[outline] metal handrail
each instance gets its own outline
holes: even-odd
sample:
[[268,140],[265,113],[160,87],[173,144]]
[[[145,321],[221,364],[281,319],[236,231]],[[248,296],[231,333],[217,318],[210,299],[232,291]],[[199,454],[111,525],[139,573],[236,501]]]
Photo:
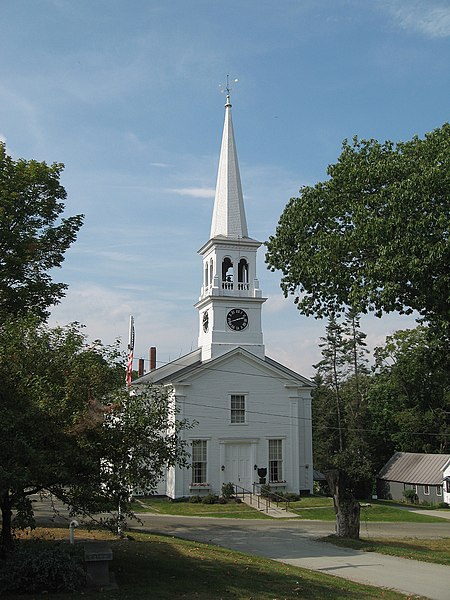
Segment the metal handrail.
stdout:
[[[256,496],[258,511],[260,508],[260,502],[264,500],[265,506],[265,512],[268,513],[272,503],[272,498],[276,503],[278,509],[280,504],[284,504],[284,510],[289,513],[289,500],[273,492],[270,492],[270,496],[263,496],[254,492],[247,490],[241,486],[233,483],[234,488],[236,497],[238,497],[241,493],[243,500],[246,494],[248,494],[250,498],[250,501],[253,505],[253,496]],[[261,484],[253,483],[254,488],[257,486],[261,487]],[[238,487],[240,491],[238,493]]]
[[245,495],[249,495],[251,504],[253,504],[253,496],[255,496],[258,510],[260,510],[260,505],[263,500],[265,504],[265,512],[268,513],[270,506],[270,499],[263,497],[259,496],[253,492],[250,491],[236,484],[233,484],[235,492],[235,495],[238,499],[240,494],[244,501]]
[[[276,503],[277,508],[279,508],[279,504],[284,504],[284,511],[289,512],[290,501],[286,498],[276,493],[277,492],[270,491],[268,496],[260,496],[263,497],[270,500],[274,499]],[[263,485],[271,485],[269,484],[264,484],[254,483],[253,486],[255,489],[258,485],[260,489]],[[260,495],[261,495],[261,489],[260,491]]]

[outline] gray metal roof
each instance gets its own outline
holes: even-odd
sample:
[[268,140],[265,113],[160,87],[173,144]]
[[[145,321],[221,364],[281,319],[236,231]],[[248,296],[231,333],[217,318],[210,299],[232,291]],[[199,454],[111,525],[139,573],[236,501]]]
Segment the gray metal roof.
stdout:
[[424,454],[418,453],[396,452],[381,470],[378,475],[379,479],[404,483],[427,485],[440,485],[443,481],[443,470],[450,460],[450,454]]

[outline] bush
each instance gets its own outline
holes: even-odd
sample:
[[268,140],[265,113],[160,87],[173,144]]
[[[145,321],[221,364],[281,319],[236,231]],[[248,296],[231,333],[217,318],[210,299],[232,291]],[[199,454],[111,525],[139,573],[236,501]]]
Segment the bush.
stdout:
[[222,497],[226,499],[230,499],[234,496],[235,492],[235,491],[233,483],[229,482],[228,483],[224,483],[222,486]]
[[262,497],[266,497],[267,498],[271,497],[271,490],[270,485],[266,484],[265,484],[261,486],[261,491],[260,493]]
[[301,500],[301,498],[300,494],[295,493],[291,492],[280,492],[279,496],[280,495],[284,498],[289,501],[294,502]]
[[418,503],[418,497],[414,489],[407,489],[403,491],[403,498],[404,496],[406,502],[413,503],[413,504]]
[[72,546],[62,542],[50,542],[42,540],[19,540],[6,559],[0,561],[0,594],[7,592],[22,592],[35,593],[58,592],[75,592],[81,589],[85,583],[86,575],[84,568],[83,548],[79,546]]
[[219,497],[218,502],[218,503],[224,505],[222,504],[227,504],[228,502],[228,500],[227,499],[223,497]]
[[194,504],[203,502],[202,501],[202,498],[200,496],[196,495],[189,497],[189,502]]
[[438,505],[439,508],[449,508],[449,504],[446,502],[439,502]]
[[207,495],[203,497],[201,501],[203,505],[204,504],[215,504],[218,500],[218,496],[216,496],[213,494],[207,494]]
[[170,502],[175,503],[181,503],[190,502],[191,500],[191,498],[187,496],[183,496],[181,497],[176,498],[172,498],[171,497]]

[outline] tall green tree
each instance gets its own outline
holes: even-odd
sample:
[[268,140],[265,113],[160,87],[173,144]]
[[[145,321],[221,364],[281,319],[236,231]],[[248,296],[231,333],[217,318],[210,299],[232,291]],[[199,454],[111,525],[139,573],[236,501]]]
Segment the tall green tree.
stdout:
[[68,285],[52,281],[51,269],[61,266],[66,251],[75,240],[77,233],[83,222],[83,215],[62,217],[66,192],[59,179],[64,166],[58,162],[48,166],[45,162],[20,159],[15,161],[6,152],[4,143],[0,141],[0,317],[10,314],[15,315],[25,314],[32,312],[42,318],[48,317],[48,308],[61,300]]
[[398,331],[387,338],[384,345],[375,349],[375,373],[368,392],[368,406],[371,426],[372,446],[380,469],[394,451],[433,453],[447,453],[450,449],[450,360],[446,346],[431,327],[419,326],[415,329]]
[[[100,342],[88,343],[80,325],[76,324],[51,329],[38,321],[38,317],[8,319],[0,325],[0,421],[3,425],[0,440],[0,506],[2,513],[2,547],[11,545],[13,527],[33,526],[33,513],[30,495],[46,490],[65,502],[75,514],[91,515],[98,512],[111,511],[112,519],[117,521],[119,506],[122,516],[130,513],[130,489],[139,486],[152,490],[166,466],[185,463],[185,453],[180,431],[187,424],[178,421],[168,391],[160,388],[150,388],[131,398],[123,384],[124,360],[116,346],[104,346]],[[12,519],[13,509],[17,515]]]
[[359,538],[359,499],[368,493],[374,473],[370,448],[366,437],[367,401],[367,376],[365,334],[360,330],[359,317],[354,311],[349,311],[342,324],[333,314],[330,318],[321,344],[322,360],[315,366],[317,370],[316,385],[312,398],[313,420],[313,446],[315,466],[324,471],[333,497],[336,516],[336,534],[341,537]]
[[386,312],[410,313],[416,311],[428,322],[438,328],[441,338],[450,340],[450,240],[450,124],[446,123],[421,139],[415,137],[410,141],[396,143],[354,139],[352,143],[345,141],[337,163],[328,167],[329,180],[301,188],[301,197],[291,198],[280,218],[275,235],[270,237],[267,246],[266,260],[270,269],[282,271],[281,287],[286,296],[292,294],[299,310],[304,314],[322,317],[341,312],[351,307],[360,312],[374,311],[377,317]]

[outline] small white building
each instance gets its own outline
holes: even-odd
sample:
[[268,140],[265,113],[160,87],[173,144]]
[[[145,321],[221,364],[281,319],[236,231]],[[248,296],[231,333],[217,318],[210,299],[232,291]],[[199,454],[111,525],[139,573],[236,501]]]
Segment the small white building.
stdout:
[[208,492],[220,494],[223,483],[231,482],[249,491],[259,480],[258,469],[267,469],[266,480],[274,490],[313,493],[313,479],[311,408],[312,382],[266,356],[262,328],[262,307],[265,302],[256,272],[256,255],[261,243],[249,237],[247,227],[232,121],[229,94],[225,106],[225,118],[210,238],[199,251],[203,261],[200,296],[196,306],[199,316],[198,349],[141,377],[134,384],[149,382],[173,387],[173,397],[179,409],[179,417],[198,422],[194,428],[184,432],[191,456],[191,469],[172,468],[157,492],[173,498]]

